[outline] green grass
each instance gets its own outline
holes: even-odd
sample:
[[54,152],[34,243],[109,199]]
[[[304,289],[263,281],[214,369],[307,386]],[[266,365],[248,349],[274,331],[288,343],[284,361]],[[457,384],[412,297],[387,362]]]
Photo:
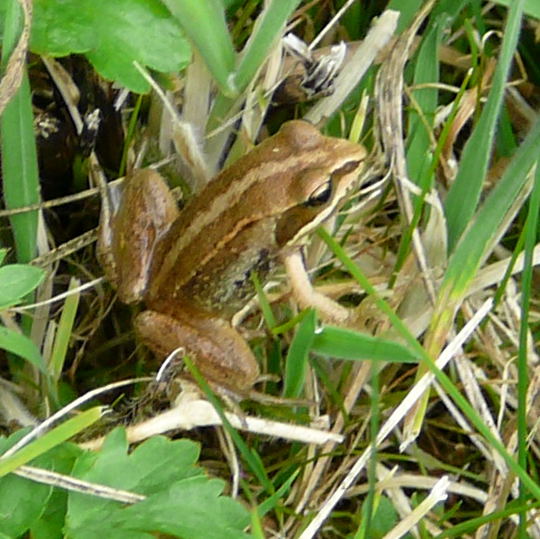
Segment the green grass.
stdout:
[[[270,96],[281,75],[266,70],[267,60],[282,61],[274,53],[287,24],[308,43],[316,39],[342,3],[256,0],[183,2],[126,0],[114,5],[108,2],[35,0],[30,51],[50,56],[82,55],[70,61],[87,75],[111,79],[132,92],[121,119],[126,134],[118,163],[106,170],[110,180],[134,166],[135,156],[146,144],[143,165],[174,157],[171,147],[182,148],[189,129],[203,137],[199,148],[183,154],[198,170],[167,164],[160,170],[187,193],[218,168],[248,150],[257,133],[274,132],[286,119],[313,115],[324,119],[323,131],[360,141],[371,151],[363,182],[332,225],[312,236],[305,255],[318,289],[354,309],[359,323],[354,329],[321,324],[314,310],[299,311],[280,272],[267,290],[254,276],[258,298],[238,319],[268,380],[256,386],[262,398],[236,404],[207,386],[188,359],[188,366],[225,425],[178,432],[179,425],[198,425],[197,401],[166,415],[178,391],[174,363],[165,389],[141,381],[113,388],[106,385],[153,373],[159,366],[132,338],[132,310],[118,304],[106,283],[83,293],[75,287],[103,274],[90,247],[61,258],[59,264],[32,262],[38,253],[38,211],[3,214],[0,284],[0,346],[5,355],[1,401],[4,423],[16,431],[0,441],[5,456],[0,465],[0,519],[0,532],[7,536],[94,537],[112,526],[134,538],[158,532],[177,537],[338,537],[377,538],[393,531],[409,538],[415,525],[421,537],[463,537],[487,526],[488,536],[530,537],[537,533],[529,527],[539,503],[534,356],[540,331],[534,269],[539,263],[540,174],[537,167],[540,129],[530,94],[538,91],[538,48],[531,29],[538,23],[535,3],[518,0],[490,8],[481,0],[388,2],[388,8],[401,10],[396,32],[403,36],[423,7],[428,10],[415,39],[397,41],[371,66],[358,84],[352,64],[343,69],[350,78],[338,79],[335,95],[352,80],[356,87],[337,109],[330,99],[271,108]],[[39,202],[39,170],[33,117],[44,87],[51,96],[53,84],[36,56],[20,67],[21,85],[8,91],[9,102],[0,119],[4,204],[9,211]],[[46,216],[39,252],[82,233],[99,222],[96,203],[68,203],[69,227],[61,211]],[[328,44],[364,39],[381,3],[356,1],[327,36]],[[3,74],[23,27],[23,13],[15,2],[0,2]],[[163,104],[153,95],[140,95],[150,87],[146,72],[163,88],[182,96],[174,101],[190,119],[190,126],[162,114]],[[319,445],[297,440],[313,432],[295,432],[296,425],[332,431],[335,437]],[[174,441],[156,435],[144,441],[133,427],[144,420]],[[429,496],[434,484],[449,474],[448,497]],[[277,426],[286,430],[285,439],[263,433]],[[269,423],[245,430],[254,416]],[[85,393],[76,416],[69,404]],[[370,186],[383,176],[387,179],[369,196]],[[63,195],[74,188],[55,179]],[[91,85],[81,89],[84,99],[96,89]],[[38,424],[18,447],[7,450]],[[40,424],[55,412],[53,424]],[[91,443],[78,447],[66,440]],[[517,478],[520,494],[511,488]]]

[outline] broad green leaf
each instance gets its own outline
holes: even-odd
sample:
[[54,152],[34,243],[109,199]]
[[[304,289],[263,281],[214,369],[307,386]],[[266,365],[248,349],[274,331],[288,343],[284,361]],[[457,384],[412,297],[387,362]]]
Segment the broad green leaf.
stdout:
[[74,467],[74,474],[83,479],[124,489],[148,496],[146,500],[130,506],[125,506],[116,502],[94,498],[79,493],[70,493],[69,498],[66,534],[81,539],[105,536],[113,529],[115,537],[146,538],[159,533],[188,538],[237,538],[248,537],[242,531],[249,523],[249,514],[241,504],[222,495],[225,482],[215,479],[210,479],[199,469],[194,466],[199,454],[198,445],[188,440],[171,441],[163,437],[155,437],[145,442],[129,455],[124,432],[120,428],[109,435],[101,451],[96,454],[84,454]]
[[25,532],[39,520],[52,493],[52,487],[44,484],[35,483],[12,474],[7,476],[0,478],[0,499],[2,500],[0,512],[0,532],[7,534],[8,537],[22,537]]
[[171,72],[178,71],[186,66],[190,58],[190,48],[179,26],[166,8],[157,0],[70,0],[36,0],[34,4],[34,21],[32,32],[31,48],[33,52],[54,56],[63,56],[73,53],[84,53],[100,74],[107,79],[117,81],[131,90],[140,93],[148,91],[149,85],[132,63],[136,61],[141,65],[160,72]]
[[30,46],[32,51],[41,54],[56,57],[62,57],[71,54],[84,54],[98,45],[100,29],[94,28],[91,22],[94,17],[92,7],[86,2],[68,1],[60,3],[55,0],[35,0],[34,5],[34,12]]
[[4,309],[18,302],[22,298],[38,286],[45,276],[45,272],[39,268],[22,264],[13,264],[0,267],[0,309]]
[[30,339],[24,335],[6,327],[0,325],[0,348],[19,356],[27,360],[40,370],[41,372],[46,373],[46,369],[39,351],[35,344]]
[[[61,531],[63,526],[67,494],[65,490],[59,489],[11,474],[0,478],[0,538],[2,533],[10,537],[26,537],[25,533],[31,528],[30,536],[43,538],[62,537]],[[31,462],[32,466],[66,474],[70,472],[75,459],[81,450],[73,444],[63,444],[49,451]],[[0,439],[0,454],[4,452],[21,438],[25,431],[20,430],[6,439]],[[60,511],[60,519],[55,518],[58,511]]]

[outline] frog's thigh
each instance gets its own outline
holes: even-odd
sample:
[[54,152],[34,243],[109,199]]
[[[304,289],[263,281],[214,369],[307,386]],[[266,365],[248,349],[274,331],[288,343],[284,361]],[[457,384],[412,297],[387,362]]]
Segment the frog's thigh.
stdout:
[[144,343],[157,355],[163,357],[180,347],[191,357],[203,375],[210,381],[230,389],[250,389],[260,374],[258,365],[248,345],[243,339],[227,322],[217,318],[211,318],[192,313],[175,318],[153,311],[144,311],[135,318],[135,328]]
[[150,169],[143,169],[135,172],[127,179],[121,201],[113,220],[113,230],[112,247],[116,262],[118,278],[117,283],[119,297],[125,303],[130,303],[141,299],[147,284],[147,279],[152,261],[153,250],[156,240],[161,237],[178,216],[178,210],[174,199],[164,179],[156,172]]

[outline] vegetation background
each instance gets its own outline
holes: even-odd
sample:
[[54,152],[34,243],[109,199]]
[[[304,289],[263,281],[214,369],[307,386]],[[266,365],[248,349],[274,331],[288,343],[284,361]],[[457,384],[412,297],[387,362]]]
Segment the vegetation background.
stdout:
[[[5,437],[0,440],[0,534],[4,537],[118,537],[498,537],[540,537],[538,466],[538,293],[540,173],[539,70],[540,7],[537,1],[439,0],[435,1],[241,0],[0,0],[1,43],[0,126],[3,200],[0,259],[0,347],[3,353],[0,401]],[[207,395],[224,427],[179,428],[202,425],[198,398],[185,406],[176,401],[177,382],[157,388],[149,382],[158,365],[133,339],[131,309],[117,303],[96,262],[93,247],[99,215],[98,179],[119,179],[135,165],[157,164],[186,201],[206,177],[294,116],[310,119],[328,133],[362,142],[371,153],[357,190],[334,222],[314,235],[305,255],[316,287],[355,310],[361,322],[356,332],[319,324],[313,311],[299,312],[280,274],[240,318],[264,371],[275,376],[257,388],[268,396],[302,399],[282,405],[243,401],[241,414]],[[303,51],[304,66],[316,68],[333,55],[330,46],[344,40],[348,52],[329,90],[310,95],[300,61],[282,50],[284,35],[291,32],[313,48]],[[290,76],[293,92],[278,102],[275,91]],[[144,437],[132,427],[142,423],[163,436]],[[89,112],[102,111],[97,136]],[[203,153],[186,141],[199,136]],[[284,439],[270,434],[279,423]],[[256,430],[252,418],[266,420]],[[176,405],[173,424],[167,413]]]

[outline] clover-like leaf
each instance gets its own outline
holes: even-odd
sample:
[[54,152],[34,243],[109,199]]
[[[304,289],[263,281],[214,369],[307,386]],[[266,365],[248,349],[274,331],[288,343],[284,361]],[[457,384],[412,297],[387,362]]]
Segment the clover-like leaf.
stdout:
[[141,65],[160,72],[175,72],[186,66],[191,54],[190,46],[184,37],[179,25],[164,6],[156,0],[73,0],[35,0],[31,42],[31,50],[36,53],[58,57],[74,53],[84,54],[103,77],[116,81],[133,91],[141,93],[148,91],[149,85],[133,64],[135,60]]
[[111,501],[76,493],[69,494],[65,534],[81,539],[105,536],[113,529],[115,537],[150,538],[155,532],[185,538],[237,538],[248,537],[242,531],[249,523],[249,516],[245,508],[237,502],[223,495],[224,481],[208,478],[201,469],[195,466],[199,453],[198,445],[188,440],[171,441],[163,437],[155,437],[143,443],[129,455],[124,432],[119,429],[109,435],[101,451],[95,454],[87,453],[79,459],[74,468],[74,474],[82,479],[115,487],[147,496],[146,500],[127,506]]

